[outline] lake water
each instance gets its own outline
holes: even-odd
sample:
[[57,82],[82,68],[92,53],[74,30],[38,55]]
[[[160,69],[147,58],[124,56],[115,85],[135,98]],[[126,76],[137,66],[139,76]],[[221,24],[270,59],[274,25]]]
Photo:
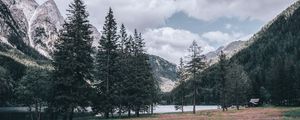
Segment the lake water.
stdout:
[[[153,112],[156,113],[168,113],[177,112],[181,112],[181,110],[177,110],[175,109],[175,105],[159,105],[155,107]],[[196,109],[197,111],[202,110],[214,110],[218,109],[218,107],[214,105],[213,106],[207,105],[208,106],[203,106],[199,105],[201,106],[196,106]],[[186,112],[193,111],[193,106],[184,106],[184,111]]]
[[[181,112],[181,110],[177,110],[175,109],[175,105],[157,105],[154,109],[153,113],[168,113]],[[28,111],[28,108],[26,107],[11,107],[1,108],[0,106],[0,112],[3,111],[1,112],[5,111],[8,112],[8,111],[12,112],[13,111],[24,112]],[[196,106],[196,110],[198,111],[205,110],[214,110],[218,109],[218,107],[214,105],[210,106],[211,105],[199,105],[201,106]],[[193,106],[184,106],[184,110],[185,112],[189,112],[193,110]],[[89,111],[92,109],[88,108],[88,112]]]

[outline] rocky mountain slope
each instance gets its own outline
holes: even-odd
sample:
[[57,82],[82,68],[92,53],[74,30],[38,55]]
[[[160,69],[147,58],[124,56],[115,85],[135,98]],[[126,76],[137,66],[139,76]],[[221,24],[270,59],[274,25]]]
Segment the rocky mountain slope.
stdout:
[[30,41],[30,46],[31,46],[37,50],[42,54],[48,57],[50,57],[50,55],[54,46],[55,41],[58,37],[58,33],[64,21],[64,19],[60,13],[58,8],[57,8],[56,4],[53,0],[49,0],[44,3],[36,8],[33,12],[33,16],[29,19],[29,27],[28,34]]
[[170,92],[175,86],[176,81],[177,83],[177,76],[176,72],[177,70],[177,66],[175,64],[171,63],[168,61],[163,59],[163,58],[153,55],[149,55],[149,60],[155,76],[159,81],[160,83],[160,87],[163,92]]
[[235,54],[241,50],[246,47],[246,43],[248,42],[245,41],[235,41],[231,43],[224,47],[225,46],[220,47],[215,51],[210,52],[206,54],[205,54],[207,61],[209,65],[213,65],[213,64],[217,63],[219,58],[218,58],[222,50],[225,53],[229,59],[231,57]]
[[[53,51],[53,46],[55,41],[58,37],[58,33],[61,28],[63,23],[64,23],[64,19],[59,10],[54,0],[49,0],[44,3],[40,5],[34,0],[2,0],[3,2],[9,9],[13,18],[20,28],[18,28],[23,34],[23,40],[27,46],[28,45],[36,50],[41,54],[47,57],[47,58],[51,58],[51,54]],[[93,31],[93,35],[94,39],[93,45],[95,46],[97,45],[97,41],[100,37],[100,34],[94,26],[90,29]],[[1,37],[8,38],[7,36],[3,36]]]
[[[64,19],[59,10],[56,4],[53,0],[49,0],[44,3],[40,5],[34,0],[0,0],[1,13],[0,16],[0,47],[4,47],[0,51],[0,56],[9,57],[15,62],[23,66],[33,66],[37,67],[50,68],[43,64],[38,64],[39,61],[46,61],[50,58],[53,51],[54,44],[58,37],[58,33],[64,21]],[[150,56],[150,62],[153,69],[154,74],[161,84],[162,91],[166,92],[171,90],[175,86],[176,76],[176,65],[169,62],[157,56]],[[96,28],[97,27],[92,26],[91,31],[93,31],[92,37],[94,38],[93,47],[97,47],[101,35]],[[5,68],[10,68],[12,64],[10,64]],[[23,69],[20,73],[24,72]]]
[[0,1],[0,55],[0,75],[5,76],[8,83],[6,83],[12,87],[13,87],[13,83],[17,81],[22,78],[25,74],[27,68],[46,69],[48,70],[52,68],[51,67],[47,62],[48,60],[34,49],[29,46],[26,40],[28,40],[28,37],[26,37],[26,31],[20,26],[25,25],[21,22],[18,22],[19,18],[15,19],[15,9],[12,9],[8,7],[8,1],[4,2]]

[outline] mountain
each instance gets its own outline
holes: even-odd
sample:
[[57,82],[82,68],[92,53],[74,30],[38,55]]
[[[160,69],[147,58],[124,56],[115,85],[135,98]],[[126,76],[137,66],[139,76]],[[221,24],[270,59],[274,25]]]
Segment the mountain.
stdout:
[[39,5],[36,1],[32,0],[15,0],[16,5],[16,9],[17,8],[22,11],[23,11],[24,14],[27,20],[30,20],[31,19],[33,15],[35,10],[36,10]]
[[274,104],[281,105],[285,104],[290,105],[295,104],[300,105],[299,95],[300,89],[300,72],[299,74],[300,66],[300,47],[300,33],[299,29],[300,23],[300,1],[297,1],[292,5],[280,14],[268,24],[260,31],[251,38],[248,44],[249,46],[245,49],[242,50],[229,60],[234,61],[244,66],[245,71],[248,72],[249,76],[253,81],[253,96],[262,98],[267,97],[261,94],[261,89],[266,89],[266,93],[270,94],[271,97],[268,99]]
[[[2,9],[6,11],[6,13],[4,14],[9,15],[5,18],[3,18],[7,20],[9,19],[13,21],[10,21],[15,23],[10,24],[19,27],[16,29],[20,35],[19,37],[22,37],[24,43],[27,45],[29,44],[29,40],[27,34],[26,36],[28,29],[29,25],[28,24],[28,20],[27,22],[26,16],[23,11],[22,9],[19,9],[22,3],[24,2],[18,2],[14,0],[3,0],[2,3],[3,4],[1,8]],[[8,36],[2,35],[2,37],[8,38]],[[7,30],[6,32],[9,33]],[[4,32],[6,31],[2,31]],[[8,12],[10,13],[7,13]]]
[[28,34],[30,41],[30,46],[34,48],[38,51],[45,56],[49,58],[53,48],[55,40],[57,40],[59,30],[61,29],[64,22],[64,19],[56,5],[56,4],[53,0],[49,0],[44,3],[36,8],[35,11],[31,11],[33,12],[33,16],[29,19],[29,30]]
[[[7,56],[5,57],[10,56],[11,60],[25,67],[23,71],[19,73],[23,73],[28,63],[29,64],[34,64],[34,66],[44,66],[44,64],[40,64],[36,65],[39,61],[48,61],[53,51],[54,44],[58,37],[58,33],[61,28],[62,24],[64,23],[64,19],[59,10],[56,4],[53,0],[49,0],[39,6],[34,0],[1,0],[0,3],[2,9],[1,10],[0,27],[2,28],[0,32],[0,40],[1,42],[0,47],[4,48],[0,50]],[[149,55],[149,60],[154,73],[156,78],[159,80],[162,91],[167,92],[171,90],[175,85],[176,79],[176,65],[169,62],[157,56]],[[94,38],[93,47],[97,47],[101,34],[96,27],[92,26],[90,31],[93,31],[92,37]],[[8,69],[13,66],[7,66]],[[32,62],[25,62],[30,61]]]
[[246,43],[248,42],[244,41],[238,40],[240,41],[235,41],[231,43],[230,42],[227,46],[223,47],[225,46],[220,47],[215,51],[210,52],[206,54],[205,54],[208,64],[210,65],[214,64],[218,62],[218,57],[220,54],[222,50],[227,56],[228,57],[230,58],[231,57],[235,54],[241,50],[246,47]]
[[[23,33],[22,37],[26,45],[28,45],[36,50],[45,57],[50,58],[53,51],[54,44],[58,37],[58,33],[61,29],[64,22],[64,19],[59,10],[54,0],[49,0],[39,6],[36,1],[32,0],[2,0],[3,2],[9,9],[13,18],[20,28],[17,29]],[[94,31],[92,36],[94,39],[93,46],[96,47],[101,34],[97,31],[96,27],[92,26],[91,31]],[[1,37],[7,38],[7,36],[3,36]]]
[[177,83],[177,68],[176,64],[170,63],[169,61],[165,60],[162,58],[158,56],[153,55],[149,55],[149,61],[152,69],[155,76],[159,81],[160,83],[160,87],[163,92],[170,92],[175,86],[176,81]]
[[[0,1],[0,39],[0,72],[1,76],[0,81],[2,84],[3,82],[5,87],[9,86],[14,87],[17,81],[19,81],[26,73],[27,68],[42,69],[48,70],[52,69],[48,61],[44,56],[40,54],[34,49],[28,45],[28,38],[26,34],[27,32],[22,25],[26,25],[18,20],[25,19],[25,15],[20,11],[16,9],[16,2],[4,1]],[[21,16],[16,17],[17,12]],[[6,94],[1,91],[0,90],[0,94]],[[6,88],[0,89],[2,90]]]
[[0,1],[0,8],[1,6],[0,13],[0,25],[1,29],[0,34],[1,42],[13,48],[24,53],[31,57],[38,59],[45,59],[45,57],[39,54],[36,50],[29,46],[29,39],[27,35],[27,25],[23,20],[27,21],[26,20],[26,18],[23,12],[15,7],[18,4],[14,1],[8,0],[3,0],[5,1]]
[[[244,42],[245,47],[228,59],[228,64],[231,65],[237,64],[242,66],[244,71],[246,72],[251,81],[251,92],[248,99],[253,98],[261,98],[262,101],[276,105],[288,105],[292,106],[296,105],[300,105],[300,46],[300,7],[300,2],[299,0],[285,10],[274,19],[271,21],[245,43]],[[207,88],[208,91],[199,96],[199,99],[203,98],[207,101],[214,101],[218,100],[218,96],[214,89],[217,88],[218,78],[219,73],[218,72],[219,67],[218,64],[214,64],[202,72],[202,79],[203,87]],[[188,85],[191,85],[190,80]]]

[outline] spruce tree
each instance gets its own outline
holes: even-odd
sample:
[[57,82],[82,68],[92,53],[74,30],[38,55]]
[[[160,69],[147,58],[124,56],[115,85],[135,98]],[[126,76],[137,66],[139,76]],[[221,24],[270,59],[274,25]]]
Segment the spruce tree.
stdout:
[[108,118],[110,112],[113,112],[115,103],[117,103],[117,95],[115,92],[115,88],[117,84],[117,75],[119,67],[117,64],[118,60],[118,45],[117,24],[114,17],[112,9],[110,7],[108,14],[105,19],[105,23],[103,27],[102,35],[99,44],[98,51],[96,57],[96,71],[95,75],[98,84],[96,84],[97,94],[98,95],[94,102],[93,110],[98,113],[104,113],[105,117]]
[[189,57],[190,57],[190,61],[187,63],[186,68],[187,66],[187,70],[191,75],[192,82],[193,88],[193,114],[197,113],[196,112],[196,97],[197,93],[199,90],[200,85],[199,84],[200,80],[197,80],[197,78],[199,78],[201,72],[203,71],[206,66],[205,60],[205,56],[200,54],[202,53],[202,51],[200,46],[198,45],[196,41],[193,41],[193,42],[189,49],[190,53],[191,53]]
[[41,114],[43,110],[42,106],[47,106],[47,104],[46,104],[49,97],[48,95],[51,86],[50,81],[50,75],[48,71],[44,69],[36,68],[28,68],[26,72],[26,75],[22,77],[23,78],[19,81],[17,86],[15,90],[19,102],[18,103],[22,104],[29,108],[30,113],[33,107],[34,109],[34,116],[32,113],[31,116],[34,120],[41,120]]
[[133,60],[134,66],[133,73],[134,71],[133,82],[134,87],[133,89],[135,98],[133,104],[134,109],[136,116],[139,116],[139,112],[142,110],[145,110],[153,105],[153,103],[157,102],[158,88],[158,84],[155,79],[153,75],[152,71],[150,67],[148,55],[146,54],[144,49],[145,45],[144,41],[142,37],[141,33],[138,33],[135,29],[134,36],[134,44],[133,49],[134,53]]
[[249,93],[251,85],[251,82],[247,74],[243,69],[243,66],[236,64],[238,63],[232,62],[228,68],[228,73],[227,71],[226,79],[228,80],[226,83],[226,87],[228,94],[228,98],[227,98],[230,103],[236,105],[237,110],[239,110],[239,108],[240,104],[245,103],[247,103],[249,99],[246,98],[249,98]]
[[227,94],[226,87],[227,87],[226,85],[226,81],[227,67],[227,63],[226,56],[222,50],[221,53],[219,56],[219,81],[220,79],[219,84],[219,88],[221,98],[220,96],[220,98],[221,106],[223,111],[227,110],[226,95]]
[[118,75],[119,76],[116,76],[118,80],[116,84],[117,84],[116,88],[118,96],[118,101],[117,101],[119,112],[118,110],[119,116],[120,118],[121,116],[122,110],[126,109],[123,107],[126,106],[126,92],[123,91],[130,85],[126,85],[125,83],[129,77],[130,72],[131,72],[129,68],[128,67],[129,65],[128,60],[130,57],[130,53],[129,53],[125,50],[126,46],[125,44],[129,41],[125,26],[122,23],[119,33],[119,37],[118,46],[119,44],[118,51],[118,58],[117,65],[119,66]]
[[124,105],[127,109],[128,114],[129,118],[131,115],[131,111],[133,108],[135,97],[135,87],[137,86],[134,86],[135,82],[135,74],[136,72],[134,71],[136,66],[134,60],[135,60],[133,54],[134,56],[134,40],[132,36],[130,35],[125,43],[125,49],[124,49],[126,57],[125,64],[126,68],[127,68],[125,72],[126,74],[125,80],[123,84],[124,86],[124,88],[123,93],[125,97],[124,98]]
[[145,78],[144,73],[144,63],[143,58],[144,60],[143,51],[143,44],[144,44],[140,38],[138,33],[136,29],[134,31],[134,39],[133,50],[134,54],[133,57],[133,64],[135,65],[133,70],[134,74],[133,79],[133,85],[135,86],[133,89],[134,93],[133,110],[134,110],[137,117],[139,116],[139,113],[143,105],[143,100],[148,99],[144,96],[145,94],[145,85],[146,87],[145,81],[147,81],[143,78]]
[[64,115],[63,119],[66,120],[67,119],[72,120],[74,109],[79,107],[83,108],[89,106],[89,98],[88,94],[90,89],[90,82],[92,82],[92,77],[91,72],[93,67],[92,48],[92,40],[91,36],[92,32],[89,30],[91,26],[88,20],[88,14],[85,6],[82,0],[75,0],[68,6],[70,7],[68,11],[69,13],[66,21],[63,26],[63,29],[60,34],[59,39],[55,46],[53,61],[54,71],[54,78],[53,82],[55,91],[53,97],[54,105],[58,111],[62,112]]
[[125,24],[122,24],[120,30],[119,40],[120,39],[119,43],[120,41],[119,46],[120,48],[122,53],[123,53],[127,52],[125,51],[126,43],[127,43],[129,38],[128,37],[128,33],[127,35],[126,29],[124,25]]
[[180,58],[180,63],[178,69],[177,75],[179,79],[177,87],[178,91],[176,96],[179,101],[178,103],[179,103],[181,111],[184,112],[184,109],[183,109],[185,97],[186,91],[186,84],[185,80],[187,79],[185,67],[183,60],[183,58]]
[[13,97],[13,91],[15,86],[15,82],[14,81],[11,77],[8,70],[2,67],[0,67],[0,95],[1,96],[0,99],[0,107],[3,107],[9,103],[9,102]]

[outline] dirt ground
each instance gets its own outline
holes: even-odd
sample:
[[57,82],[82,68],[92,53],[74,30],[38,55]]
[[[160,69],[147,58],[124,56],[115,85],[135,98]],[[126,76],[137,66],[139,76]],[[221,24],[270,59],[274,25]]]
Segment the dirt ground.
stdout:
[[204,111],[198,111],[195,115],[190,113],[186,113],[168,114],[163,114],[157,115],[153,117],[149,118],[136,118],[133,120],[282,120],[282,113],[284,110],[285,109],[271,108],[246,108],[248,109],[243,109],[238,111],[236,110],[231,110],[224,112],[220,111],[222,110]]

